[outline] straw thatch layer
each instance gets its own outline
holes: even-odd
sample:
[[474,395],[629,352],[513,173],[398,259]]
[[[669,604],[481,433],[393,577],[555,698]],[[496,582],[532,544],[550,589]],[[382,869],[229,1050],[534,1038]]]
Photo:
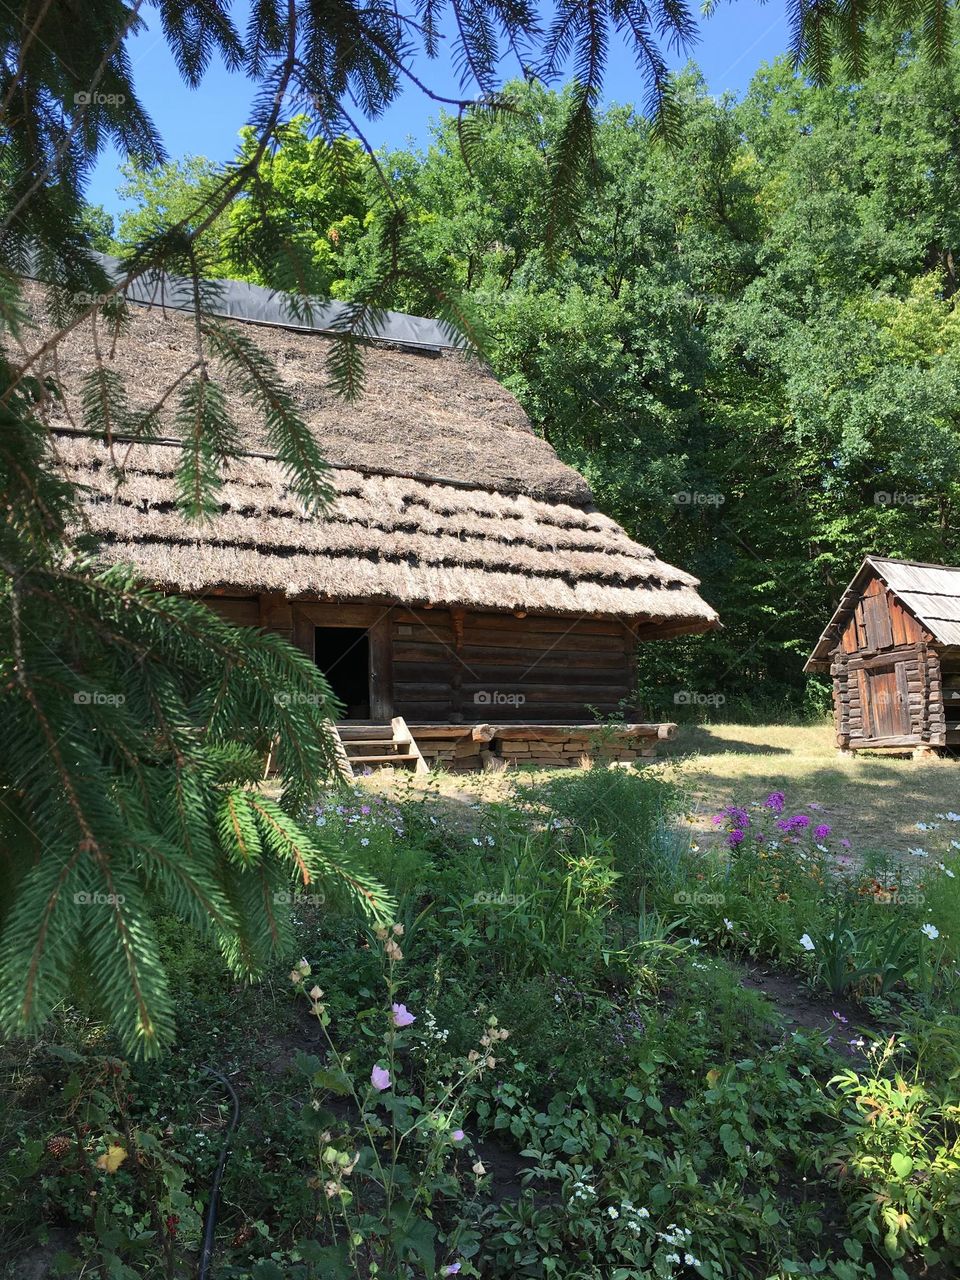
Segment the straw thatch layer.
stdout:
[[201,529],[186,522],[176,509],[174,475],[180,448],[166,443],[115,450],[126,462],[119,478],[105,443],[83,436],[57,432],[54,446],[65,473],[88,489],[84,522],[100,537],[104,560],[133,562],[150,581],[186,592],[229,588],[335,599],[378,599],[484,608],[620,615],[688,623],[694,631],[714,624],[716,615],[696,594],[696,579],[663,563],[605,516],[566,504],[541,502],[531,498],[338,469],[332,474],[337,496],[330,514],[319,519],[305,514],[291,493],[280,464],[267,458],[247,458],[232,467],[220,495],[221,513]]
[[[425,354],[378,343],[364,347],[365,387],[361,399],[348,403],[335,392],[326,366],[333,340],[319,335],[245,323],[238,326],[268,354],[291,391],[298,410],[311,427],[328,461],[369,471],[379,470],[473,482],[493,490],[582,505],[592,500],[588,484],[576,471],[561,462],[547,442],[536,435],[519,404],[480,364],[457,353]],[[192,315],[132,305],[129,330],[113,344],[112,331],[100,322],[99,345],[109,367],[122,375],[131,409],[149,410],[197,359]],[[82,375],[92,367],[90,328],[81,325],[60,344],[56,373],[71,398],[76,395]],[[247,448],[264,449],[259,411],[233,395],[227,401]],[[26,293],[36,317],[40,315],[39,285],[27,285]],[[55,406],[53,423],[67,425],[65,414]]]
[[[59,346],[54,374],[66,397],[47,406],[55,455],[67,475],[88,489],[83,522],[98,536],[104,562],[132,562],[148,580],[177,591],[275,592],[340,600],[376,600],[563,614],[604,614],[661,621],[670,635],[714,627],[718,616],[698,597],[696,579],[662,562],[596,509],[587,483],[535,434],[517,401],[479,365],[451,352],[429,355],[375,343],[366,350],[366,389],[360,401],[348,404],[334,392],[325,366],[332,342],[324,336],[244,323],[241,328],[271,357],[330,463],[336,499],[328,515],[308,516],[290,490],[290,477],[264,447],[258,410],[229,395],[228,402],[247,451],[225,474],[217,517],[203,527],[186,523],[177,510],[174,478],[181,450],[176,443],[118,444],[111,454],[103,442],[79,431],[67,409],[78,402],[82,376],[93,366],[91,329],[81,326]],[[193,316],[133,305],[129,329],[116,339],[101,323],[97,341],[106,365],[122,376],[131,410],[151,409],[196,360]],[[26,288],[36,316],[41,314],[39,285]],[[161,414],[160,431],[173,437],[176,426]]]

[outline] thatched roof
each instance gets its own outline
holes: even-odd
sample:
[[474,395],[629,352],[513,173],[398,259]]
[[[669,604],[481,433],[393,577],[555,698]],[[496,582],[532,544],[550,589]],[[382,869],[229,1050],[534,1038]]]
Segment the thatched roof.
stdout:
[[[401,349],[389,343],[371,343],[366,351],[364,396],[356,402],[346,402],[333,388],[327,366],[330,337],[263,324],[243,324],[244,329],[272,359],[284,380],[294,389],[298,409],[311,426],[328,462],[368,470],[446,478],[476,483],[490,489],[580,505],[592,501],[589,487],[578,473],[560,461],[551,447],[536,435],[518,402],[481,365],[452,350],[432,354]],[[131,332],[118,340],[108,364],[124,378],[132,407],[145,410],[157,402],[173,381],[195,362],[193,316],[156,307],[132,306]],[[83,326],[68,336],[59,348],[58,373],[68,388],[76,390],[81,375],[91,368],[90,332]],[[237,398],[229,407],[250,450],[264,449],[258,410]],[[111,332],[101,325],[101,346],[104,356],[111,354]]]
[[[698,597],[696,579],[665,564],[595,509],[589,487],[534,431],[516,400],[481,366],[452,351],[426,355],[377,342],[366,352],[366,386],[362,400],[348,405],[333,392],[325,365],[328,337],[247,323],[244,328],[274,360],[332,465],[336,498],[330,513],[318,518],[304,515],[281,465],[264,451],[255,413],[239,403],[232,406],[250,452],[230,467],[220,498],[220,513],[202,527],[186,523],[176,510],[173,478],[180,446],[173,440],[113,449],[77,429],[61,406],[52,409],[53,447],[70,476],[89,488],[85,520],[100,537],[104,562],[133,562],[149,581],[189,593],[224,588],[348,600],[379,600],[570,614],[601,614],[662,620],[668,632],[704,630],[716,624],[716,613]],[[118,339],[109,364],[124,376],[131,406],[146,410],[194,360],[192,316],[135,306],[129,332]],[[71,333],[59,351],[57,374],[66,388],[68,408],[91,361],[89,332]],[[114,463],[124,460],[119,483]]]
[[830,667],[830,655],[840,640],[842,631],[857,605],[868,582],[877,576],[925,629],[934,642],[949,646],[960,646],[960,568],[868,555],[863,561],[804,667],[805,672],[827,671]]

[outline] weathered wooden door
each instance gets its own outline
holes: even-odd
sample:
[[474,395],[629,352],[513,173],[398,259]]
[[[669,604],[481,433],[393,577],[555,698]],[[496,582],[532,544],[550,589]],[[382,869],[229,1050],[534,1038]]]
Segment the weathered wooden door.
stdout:
[[861,686],[864,704],[864,724],[870,738],[880,739],[908,737],[911,731],[906,663],[901,662],[890,666],[872,667],[863,669]]
[[379,605],[337,604],[298,600],[293,606],[293,641],[314,660],[318,660],[318,637],[320,632],[334,633],[340,629],[353,631],[356,635],[346,647],[354,659],[361,655],[368,671],[365,678],[367,689],[354,698],[340,697],[347,707],[354,704],[354,717],[384,722],[394,716],[393,697],[393,665],[390,609]]

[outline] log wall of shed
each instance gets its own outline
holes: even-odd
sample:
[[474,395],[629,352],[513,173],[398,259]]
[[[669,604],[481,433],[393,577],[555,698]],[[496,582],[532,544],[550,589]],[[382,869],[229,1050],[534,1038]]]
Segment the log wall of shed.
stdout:
[[456,723],[492,719],[502,722],[592,722],[599,714],[632,716],[634,708],[623,704],[635,694],[637,627],[615,619],[547,617],[440,608],[419,608],[361,603],[331,603],[267,595],[242,596],[222,594],[204,596],[205,603],[232,623],[265,627],[284,635],[313,657],[314,626],[356,626],[368,628],[371,642],[372,719],[401,715],[409,722]]
[[833,700],[838,746],[853,749],[874,744],[887,747],[938,746],[947,742],[940,658],[930,636],[877,577],[868,582],[842,632],[832,655]]
[[945,742],[949,745],[960,745],[960,650],[951,646],[938,650],[941,682],[941,704],[945,734]]

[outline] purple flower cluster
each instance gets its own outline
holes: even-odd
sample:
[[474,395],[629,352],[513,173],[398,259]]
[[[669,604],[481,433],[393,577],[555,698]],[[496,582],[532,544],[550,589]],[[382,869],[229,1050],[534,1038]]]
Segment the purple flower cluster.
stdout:
[[629,1006],[614,1014],[611,1019],[612,1040],[618,1048],[623,1048],[637,1036],[643,1036],[646,1031],[646,1025],[640,1011],[635,1007]]
[[730,828],[726,842],[731,849],[735,848],[745,839],[745,829],[750,826],[750,816],[744,808],[734,805],[730,805],[723,808],[713,819],[714,824],[718,826],[730,824]]
[[[784,792],[774,791],[759,805],[753,807],[759,811],[752,820],[747,810],[739,805],[728,805],[713,817],[714,826],[727,829],[726,844],[732,850],[738,850],[750,836],[757,845],[765,844],[767,833],[763,829],[765,816],[775,818],[774,826],[778,832],[787,833],[790,837],[786,843],[795,845],[808,828],[815,841],[823,842],[831,836],[832,827],[822,821],[813,827],[813,820],[805,813],[782,817],[786,806],[786,798]],[[772,850],[777,849],[778,843],[775,838],[767,845]],[[841,846],[849,848],[849,841],[840,840]],[[816,810],[822,806],[811,804],[809,808]]]
[[776,824],[777,828],[785,832],[804,829],[810,825],[810,819],[807,815],[801,814],[790,818],[778,820]]
[[729,820],[737,828],[742,829],[750,826],[750,819],[746,810],[738,806],[730,805],[723,808],[713,819],[715,825],[722,825]]
[[569,1003],[578,1006],[582,1005],[586,997],[586,993],[577,987],[573,980],[564,976],[558,976],[554,983],[554,998],[556,1005]]

